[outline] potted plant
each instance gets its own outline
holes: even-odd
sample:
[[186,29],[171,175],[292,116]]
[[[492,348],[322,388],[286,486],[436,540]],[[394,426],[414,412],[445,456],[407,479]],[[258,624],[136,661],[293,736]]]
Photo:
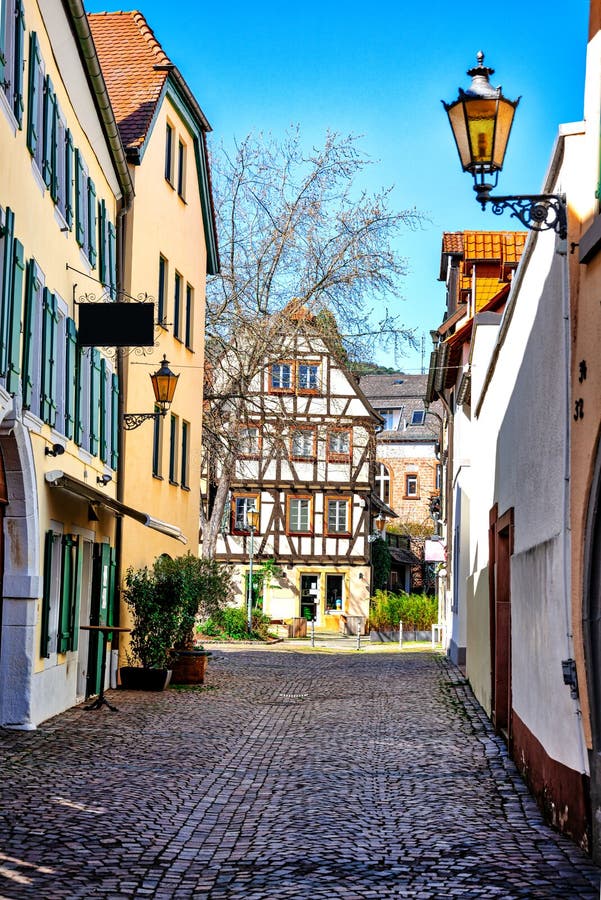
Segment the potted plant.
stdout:
[[228,602],[231,592],[231,574],[227,568],[214,560],[199,558],[188,554],[179,558],[161,560],[159,564],[164,575],[171,580],[180,597],[181,603],[179,624],[174,639],[174,646],[171,654],[172,680],[174,684],[199,684],[203,683],[210,653],[195,642],[196,624],[199,617],[209,618],[219,612]]
[[158,559],[152,568],[144,567],[139,569],[129,568],[126,573],[123,592],[123,597],[130,611],[132,624],[129,649],[127,655],[129,665],[120,669],[121,686],[125,688],[153,690],[162,690],[169,682],[171,671],[169,667],[170,651],[181,623],[181,599],[173,580],[168,578]]

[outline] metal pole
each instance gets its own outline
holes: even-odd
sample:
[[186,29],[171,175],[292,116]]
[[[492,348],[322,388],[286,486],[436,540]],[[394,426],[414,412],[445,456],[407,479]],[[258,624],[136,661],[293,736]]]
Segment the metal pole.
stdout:
[[361,640],[361,626],[359,623],[357,626],[357,650],[360,650]]
[[313,618],[311,621],[311,646],[314,647],[315,645],[315,634],[314,630],[315,626],[315,621]]
[[252,630],[252,590],[253,568],[254,538],[254,529],[251,525],[250,530],[250,542],[249,565],[249,573],[247,597],[247,627],[249,636]]
[[403,624],[401,620],[399,623],[399,645],[400,649],[402,649],[403,641]]

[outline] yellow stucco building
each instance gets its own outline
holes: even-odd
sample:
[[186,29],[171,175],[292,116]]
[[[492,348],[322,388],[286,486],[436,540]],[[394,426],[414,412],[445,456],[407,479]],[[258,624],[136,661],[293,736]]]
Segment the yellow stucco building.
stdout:
[[[120,359],[126,413],[152,412],[154,399],[149,378],[165,355],[172,371],[180,375],[172,407],[166,416],[122,433],[121,453],[125,462],[120,478],[119,499],[134,508],[142,503],[165,528],[149,531],[129,516],[122,520],[120,569],[148,565],[160,554],[176,556],[186,552],[198,553],[201,430],[204,352],[204,316],[206,275],[218,271],[216,233],[210,188],[206,142],[209,124],[178,69],[170,62],[142,15],[136,12],[89,15],[90,24],[123,142],[135,191],[135,202],[122,222],[123,286],[127,298],[154,298],[156,311],[155,346],[143,354],[129,354]],[[127,621],[127,610],[122,610],[123,621]]]

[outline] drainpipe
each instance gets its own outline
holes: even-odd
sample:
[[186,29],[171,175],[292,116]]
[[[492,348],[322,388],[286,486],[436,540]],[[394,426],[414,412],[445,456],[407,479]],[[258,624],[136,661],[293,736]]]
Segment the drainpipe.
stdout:
[[[569,283],[569,266],[567,252],[567,240],[557,239],[557,253],[560,259],[561,275],[562,309],[565,369],[564,390],[565,417],[564,438],[563,509],[563,588],[567,654],[568,659],[574,659],[574,647],[572,623],[571,592],[571,530],[570,507],[571,473],[571,421],[570,417],[571,401],[571,333]],[[582,725],[582,713],[579,698],[575,697],[575,703],[579,726],[578,737],[582,772],[588,772],[588,757]]]

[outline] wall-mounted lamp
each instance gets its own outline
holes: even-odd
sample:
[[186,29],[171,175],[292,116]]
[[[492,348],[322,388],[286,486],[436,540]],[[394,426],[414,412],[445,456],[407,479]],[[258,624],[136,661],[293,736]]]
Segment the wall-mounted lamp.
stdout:
[[110,474],[104,474],[100,476],[97,476],[96,480],[98,484],[101,484],[105,486],[112,481],[112,475]]
[[502,196],[494,197],[489,194],[497,186],[498,174],[502,169],[515,111],[520,100],[511,101],[503,96],[501,87],[495,88],[488,82],[495,69],[484,66],[484,54],[480,50],[477,55],[477,65],[466,73],[473,78],[470,87],[464,92],[460,87],[458,99],[449,104],[442,101],[449,118],[463,170],[472,173],[477,200],[485,208],[487,203],[491,203],[493,213],[499,215],[507,208],[527,229],[537,231],[553,230],[561,239],[567,236],[566,196],[551,194]]
[[155,404],[159,407],[158,411],[151,413],[139,413],[123,414],[122,422],[124,430],[131,430],[137,428],[145,421],[149,419],[156,420],[166,415],[171,405],[179,377],[169,369],[169,363],[164,354],[159,370],[150,375],[155,397]]
[[54,457],[62,455],[65,453],[65,448],[62,444],[54,443],[51,448],[45,446],[45,455]]

